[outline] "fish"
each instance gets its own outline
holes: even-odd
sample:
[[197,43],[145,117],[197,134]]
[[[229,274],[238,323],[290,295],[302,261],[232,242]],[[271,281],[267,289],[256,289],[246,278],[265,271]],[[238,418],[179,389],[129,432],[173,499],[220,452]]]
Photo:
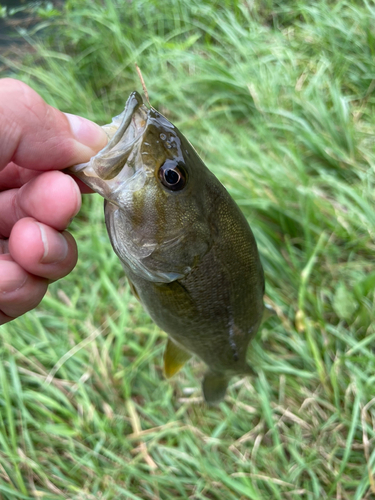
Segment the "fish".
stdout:
[[176,374],[194,354],[208,366],[202,384],[204,399],[209,404],[216,404],[224,399],[230,379],[234,376],[255,374],[246,359],[249,342],[255,335],[261,323],[264,311],[265,278],[254,235],[244,215],[225,188],[207,167],[189,141],[167,118],[150,105],[146,106],[138,92],[134,91],[129,96],[124,111],[103,128],[108,137],[108,144],[88,162],[73,166],[70,171],[104,199],[105,222],[112,246],[121,262],[132,291],[153,320],[168,336],[164,357],[164,375],[169,378]]

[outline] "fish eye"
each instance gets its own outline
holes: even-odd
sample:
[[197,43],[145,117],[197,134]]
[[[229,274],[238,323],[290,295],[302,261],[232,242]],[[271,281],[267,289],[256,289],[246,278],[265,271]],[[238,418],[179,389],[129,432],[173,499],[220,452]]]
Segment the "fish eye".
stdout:
[[183,163],[176,160],[166,160],[164,164],[160,168],[158,174],[161,181],[164,186],[170,190],[174,191],[178,191],[184,188],[187,178],[185,169]]

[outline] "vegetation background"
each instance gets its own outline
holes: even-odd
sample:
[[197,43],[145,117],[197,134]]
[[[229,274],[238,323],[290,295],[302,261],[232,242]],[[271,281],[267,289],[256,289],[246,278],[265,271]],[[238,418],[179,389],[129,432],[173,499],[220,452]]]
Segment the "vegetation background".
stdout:
[[153,105],[169,117],[188,137],[243,210],[256,235],[266,275],[268,299],[279,315],[264,323],[249,350],[249,358],[259,376],[233,380],[224,403],[211,408],[202,403],[200,382],[204,367],[196,359],[170,382],[163,380],[161,364],[166,335],[154,325],[131,294],[119,262],[109,244],[103,219],[102,200],[96,195],[85,197],[83,209],[70,227],[79,244],[80,260],[72,275],[52,285],[42,304],[34,311],[1,328],[0,401],[0,497],[4,499],[99,499],[162,500],[175,499],[266,500],[323,499],[354,500],[375,499],[375,327],[375,208],[374,197],[375,171],[375,1],[229,0],[69,0],[58,9],[49,4],[33,5],[40,22],[28,32],[21,32],[32,49],[21,58],[1,55],[2,74],[25,80],[51,104],[67,112],[80,114],[103,124],[120,112],[131,90],[142,90],[133,63],[141,66]]

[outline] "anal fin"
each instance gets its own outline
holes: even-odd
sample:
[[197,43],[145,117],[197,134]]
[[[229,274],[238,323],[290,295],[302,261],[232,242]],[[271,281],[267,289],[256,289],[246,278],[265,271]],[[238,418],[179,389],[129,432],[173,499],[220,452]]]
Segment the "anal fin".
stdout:
[[166,378],[170,378],[178,372],[190,358],[191,358],[192,354],[186,351],[170,339],[168,339],[164,354],[164,373]]

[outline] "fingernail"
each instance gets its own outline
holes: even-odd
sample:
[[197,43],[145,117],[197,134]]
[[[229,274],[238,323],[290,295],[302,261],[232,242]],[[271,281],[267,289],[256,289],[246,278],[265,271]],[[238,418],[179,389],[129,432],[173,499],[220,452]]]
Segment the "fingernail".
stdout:
[[67,241],[64,236],[60,233],[56,232],[52,230],[50,231],[42,224],[35,222],[35,223],[39,228],[44,248],[44,253],[40,261],[41,263],[46,264],[53,264],[61,262],[67,257],[68,251],[68,245]]
[[81,193],[79,188],[78,185],[73,178],[73,177],[68,176],[68,177],[71,181],[71,183],[72,189],[76,198],[76,206],[73,214],[73,218],[72,216],[69,221],[69,222],[68,226],[76,215],[77,215],[81,208],[82,200]]
[[16,263],[12,261],[0,261],[0,292],[4,294],[7,293],[13,292],[21,288],[25,283],[27,279],[27,273]]
[[93,149],[96,152],[105,147],[107,143],[107,137],[105,133],[100,126],[93,122],[89,120],[79,116],[68,113],[65,114],[69,122],[72,133],[78,142]]

